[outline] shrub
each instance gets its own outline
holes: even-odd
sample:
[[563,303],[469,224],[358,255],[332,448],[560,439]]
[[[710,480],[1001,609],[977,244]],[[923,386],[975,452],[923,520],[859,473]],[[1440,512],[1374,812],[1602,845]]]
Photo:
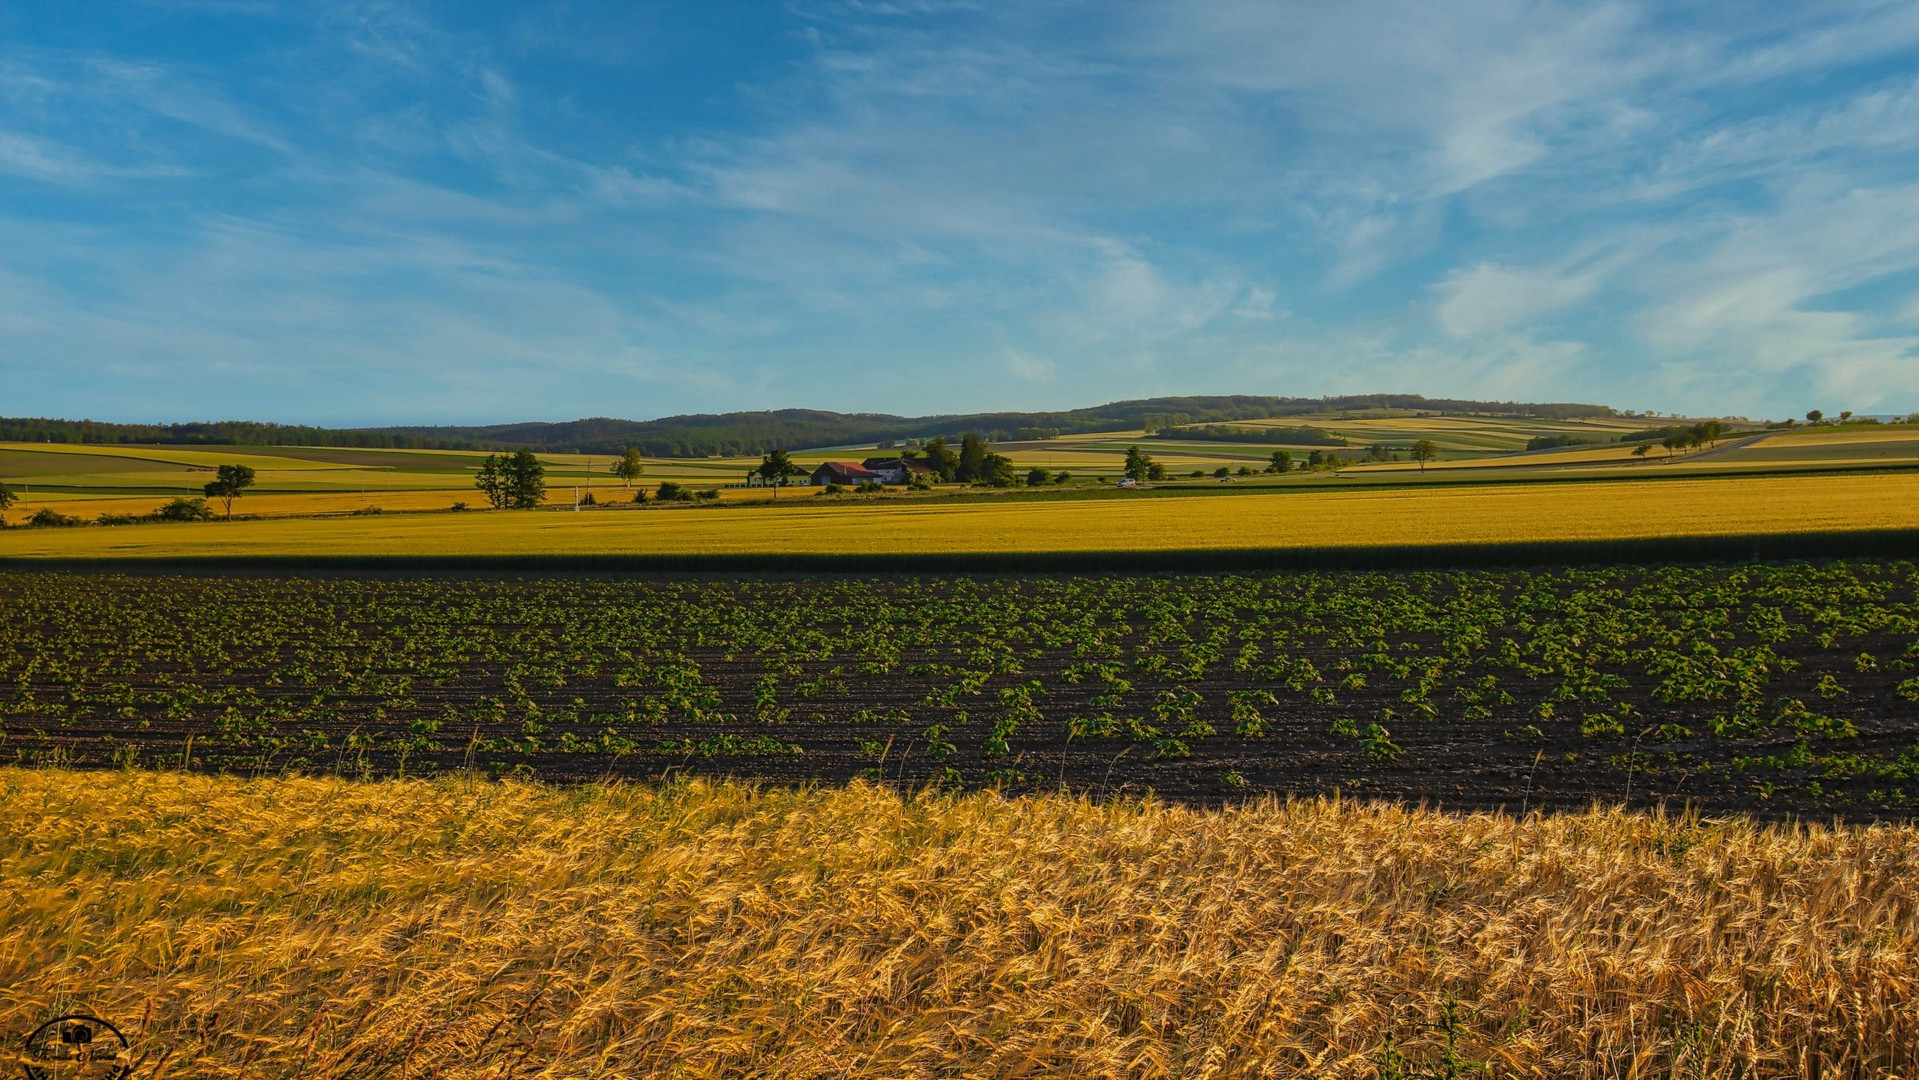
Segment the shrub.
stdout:
[[656,497],[658,502],[668,502],[677,501],[688,497],[680,484],[672,481],[663,481],[658,485]]
[[153,512],[152,517],[161,521],[189,522],[196,521],[211,521],[215,515],[204,498],[175,498]]
[[709,488],[696,491],[693,497],[701,501],[717,501],[720,497],[720,491],[716,488]]
[[649,499],[649,493],[643,488],[635,489],[632,500],[635,504],[645,504]]
[[83,522],[77,517],[61,514],[51,508],[43,507],[32,516],[26,524],[30,527],[72,527],[79,526]]
[[592,506],[597,504],[596,498],[593,492],[589,490],[583,494],[579,501],[581,506]]
[[1026,480],[1027,486],[1038,486],[1046,484],[1050,479],[1050,473],[1044,468],[1034,467],[1027,475]]
[[350,512],[348,516],[375,516],[383,513],[383,508],[371,505],[363,508],[356,509]]

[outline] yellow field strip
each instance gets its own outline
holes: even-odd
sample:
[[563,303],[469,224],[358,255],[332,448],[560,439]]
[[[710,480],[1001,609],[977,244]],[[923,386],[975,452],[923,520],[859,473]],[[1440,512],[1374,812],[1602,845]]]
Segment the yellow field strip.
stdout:
[[902,554],[944,552],[1062,552],[1304,548],[1736,535],[1919,527],[1919,474],[1880,474],[1620,481],[1162,497],[1144,495],[1056,501],[856,502],[799,497],[771,506],[695,509],[487,512],[100,528],[13,530],[0,534],[0,557],[135,557],[273,555],[704,554]]

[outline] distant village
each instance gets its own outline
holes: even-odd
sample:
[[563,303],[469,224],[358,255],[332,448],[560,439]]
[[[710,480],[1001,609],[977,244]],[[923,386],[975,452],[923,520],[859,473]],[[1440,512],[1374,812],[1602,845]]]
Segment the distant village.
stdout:
[[[934,470],[926,461],[915,458],[891,457],[872,457],[861,461],[839,460],[822,463],[809,474],[782,479],[778,486],[802,485],[822,487],[835,484],[850,487],[869,482],[887,485],[905,485],[915,476],[935,479]],[[747,473],[747,486],[752,487],[774,486],[773,482],[756,470]]]

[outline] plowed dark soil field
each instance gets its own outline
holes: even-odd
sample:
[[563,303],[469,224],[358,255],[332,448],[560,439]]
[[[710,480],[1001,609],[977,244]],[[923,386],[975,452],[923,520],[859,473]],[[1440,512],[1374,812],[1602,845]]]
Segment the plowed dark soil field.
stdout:
[[460,770],[558,780],[702,773],[781,781],[874,778],[897,784],[1056,788],[1213,802],[1265,792],[1421,801],[1455,808],[1583,808],[1594,801],[1779,816],[1908,818],[1919,804],[1919,572],[1908,562],[1847,562],[1499,571],[1079,577],[753,578],[0,575],[0,761],[265,773],[414,774]]

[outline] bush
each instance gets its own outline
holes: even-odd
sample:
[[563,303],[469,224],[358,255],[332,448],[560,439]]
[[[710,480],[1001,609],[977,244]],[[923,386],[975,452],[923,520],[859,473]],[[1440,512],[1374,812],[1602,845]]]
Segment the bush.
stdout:
[[1527,445],[1527,451],[1534,451],[1591,444],[1593,440],[1570,435],[1536,437],[1530,440]]
[[680,484],[672,481],[664,481],[658,485],[656,496],[658,502],[670,502],[689,498]]
[[463,501],[457,501],[449,508],[454,512],[464,512],[468,510],[468,505]]
[[596,497],[592,491],[586,491],[579,500],[579,504],[585,506],[592,506],[597,504]]
[[350,512],[348,516],[375,516],[383,513],[383,508],[376,506],[367,506]]
[[209,521],[214,518],[214,513],[204,498],[175,498],[153,512],[151,516],[158,521],[180,522]]
[[634,490],[632,501],[636,504],[645,504],[649,499],[649,494],[644,488]]
[[1214,470],[1213,475],[1218,478],[1223,478],[1229,476],[1231,471],[1229,467],[1225,466],[1220,466]]
[[843,493],[846,490],[845,487],[837,483],[828,483],[824,488],[822,493],[828,495],[835,495]]
[[1048,483],[1052,475],[1044,468],[1035,467],[1027,475],[1026,482],[1028,486],[1039,486]]
[[1062,470],[1054,475],[1053,482],[1057,484],[1064,484],[1072,480],[1072,473]]
[[883,485],[877,481],[873,480],[867,480],[860,483],[856,489],[859,493],[868,494],[879,493],[884,490]]
[[717,501],[720,497],[720,491],[716,488],[709,488],[696,491],[693,497],[701,501]]
[[59,513],[51,508],[41,508],[25,523],[30,527],[75,527],[83,524],[80,518]]

